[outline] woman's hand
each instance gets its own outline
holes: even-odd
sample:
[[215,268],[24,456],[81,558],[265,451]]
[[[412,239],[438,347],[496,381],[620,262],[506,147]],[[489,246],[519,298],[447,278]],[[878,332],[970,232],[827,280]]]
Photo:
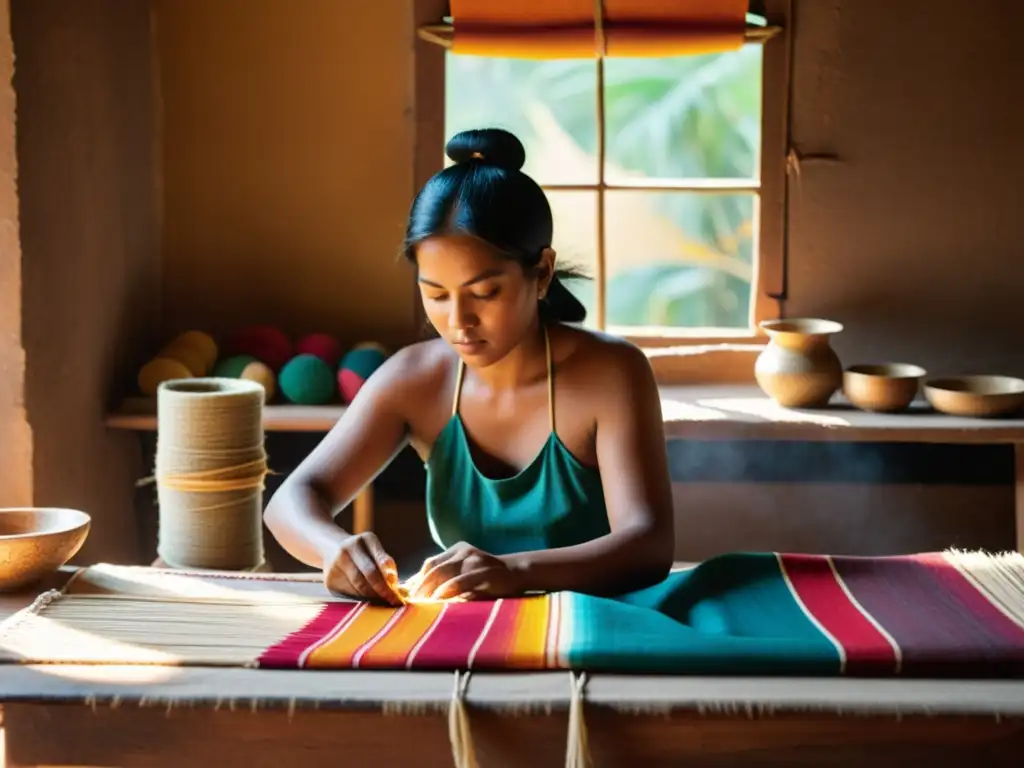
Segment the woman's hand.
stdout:
[[482,597],[504,597],[518,594],[522,591],[520,575],[499,558],[461,541],[442,553],[425,561],[420,573],[410,581],[410,597],[415,598],[448,599],[458,597],[470,599]]
[[328,591],[344,596],[382,601],[391,605],[399,605],[403,602],[396,591],[397,579],[397,568],[394,561],[385,551],[375,534],[369,532],[348,536],[332,554],[324,558],[323,579]]

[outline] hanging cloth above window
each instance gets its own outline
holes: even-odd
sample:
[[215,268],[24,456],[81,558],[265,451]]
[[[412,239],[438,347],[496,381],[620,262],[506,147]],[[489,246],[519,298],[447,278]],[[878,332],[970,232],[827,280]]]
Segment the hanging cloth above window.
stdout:
[[447,46],[456,54],[511,58],[556,59],[608,57],[656,57],[719,52],[737,49],[750,40],[767,39],[775,30],[764,27],[747,27],[748,0],[450,0],[452,27],[429,27],[423,37]]

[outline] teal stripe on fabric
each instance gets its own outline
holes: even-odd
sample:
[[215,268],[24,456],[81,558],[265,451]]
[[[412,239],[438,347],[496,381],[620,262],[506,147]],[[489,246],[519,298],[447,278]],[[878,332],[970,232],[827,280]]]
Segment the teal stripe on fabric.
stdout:
[[650,588],[610,598],[571,593],[564,597],[559,643],[561,664],[574,669],[597,671],[731,675],[835,675],[841,673],[841,660],[837,648],[806,615],[789,590],[774,555],[740,553],[713,558],[690,570],[673,572],[662,582]]

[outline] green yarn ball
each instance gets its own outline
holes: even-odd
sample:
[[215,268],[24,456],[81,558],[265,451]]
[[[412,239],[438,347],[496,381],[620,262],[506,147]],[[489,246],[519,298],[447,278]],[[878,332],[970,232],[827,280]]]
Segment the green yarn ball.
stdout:
[[287,400],[295,404],[314,405],[327,404],[333,400],[336,392],[335,376],[330,366],[320,358],[312,354],[300,354],[288,361],[278,374],[278,388]]
[[258,361],[254,357],[247,355],[237,355],[221,359],[215,366],[212,373],[213,377],[228,378],[240,378],[243,371],[250,364]]

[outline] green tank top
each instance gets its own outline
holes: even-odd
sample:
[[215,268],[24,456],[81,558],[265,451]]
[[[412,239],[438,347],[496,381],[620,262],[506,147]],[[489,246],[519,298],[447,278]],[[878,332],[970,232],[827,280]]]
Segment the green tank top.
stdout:
[[471,454],[469,440],[458,410],[465,367],[460,359],[451,418],[438,437],[426,462],[426,507],[429,526],[434,542],[443,549],[462,541],[495,555],[563,547],[583,543],[607,534],[610,530],[599,470],[581,464],[560,441],[555,428],[554,376],[549,338],[545,328],[550,434],[542,448],[530,464],[512,477],[491,478],[480,472]]

